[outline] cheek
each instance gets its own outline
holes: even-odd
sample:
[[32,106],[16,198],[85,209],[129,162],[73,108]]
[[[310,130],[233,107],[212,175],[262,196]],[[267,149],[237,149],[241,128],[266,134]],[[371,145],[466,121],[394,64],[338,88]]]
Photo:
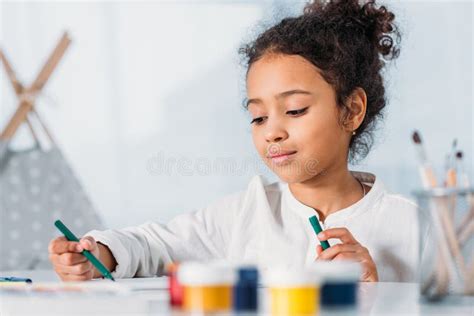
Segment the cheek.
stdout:
[[264,153],[266,149],[266,144],[262,136],[258,130],[259,129],[252,129],[252,139],[255,147],[260,156],[262,156]]
[[314,158],[322,160],[331,159],[344,145],[344,135],[336,119],[327,114],[325,115],[309,115],[303,120],[301,120],[294,125],[290,134],[293,139],[297,141],[298,145],[304,154],[305,158]]
[[330,137],[333,133],[333,125],[329,118],[321,118],[321,116],[317,114],[313,114],[304,116],[299,119],[293,121],[292,127],[290,131],[290,135],[293,139],[297,140],[299,144],[304,144],[309,145],[319,143],[324,139]]

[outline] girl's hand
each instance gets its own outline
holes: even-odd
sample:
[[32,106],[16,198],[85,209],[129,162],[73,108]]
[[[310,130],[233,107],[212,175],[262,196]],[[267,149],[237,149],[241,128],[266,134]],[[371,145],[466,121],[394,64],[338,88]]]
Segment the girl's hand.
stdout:
[[100,253],[99,247],[96,242],[92,237],[86,236],[79,241],[81,242],[73,242],[69,241],[64,237],[59,237],[52,240],[49,245],[49,258],[55,271],[63,281],[83,281],[92,279],[97,272],[91,263],[85,256],[80,253],[84,250],[88,250],[99,259]]
[[323,251],[321,245],[317,245],[317,252],[318,256],[317,260],[352,260],[361,263],[363,272],[360,281],[367,282],[374,282],[378,281],[378,275],[376,266],[367,248],[363,247],[352,235],[347,228],[331,228],[319,233],[317,237],[322,242],[331,238],[337,238],[341,240],[343,244],[337,244],[330,247]]

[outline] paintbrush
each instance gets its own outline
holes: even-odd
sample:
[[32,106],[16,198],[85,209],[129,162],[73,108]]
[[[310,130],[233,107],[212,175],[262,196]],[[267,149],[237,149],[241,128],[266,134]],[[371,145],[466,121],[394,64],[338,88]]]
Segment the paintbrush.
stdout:
[[[436,262],[436,267],[435,269],[422,285],[422,293],[429,296],[432,299],[436,299],[443,296],[448,292],[449,278],[449,272],[447,269],[447,264],[449,251],[446,246],[438,243],[438,254]],[[436,187],[437,183],[434,172],[427,158],[427,155],[422,143],[421,137],[418,131],[414,131],[412,137],[419,162],[419,173],[422,181],[422,185],[425,190]],[[430,201],[430,211],[432,219],[436,224],[438,222],[433,203],[434,202]],[[435,284],[436,286],[433,290],[432,286]],[[441,225],[435,225],[438,227]]]
[[[471,193],[467,192],[466,200],[469,206],[469,209],[467,213],[460,222],[460,224],[457,230],[457,234],[459,238],[460,243],[463,244],[470,236],[474,231],[474,201]],[[456,166],[458,171],[459,185],[461,188],[468,189],[470,188],[470,183],[469,178],[465,170],[463,162],[463,152],[459,150],[456,154]]]
[[457,146],[457,139],[454,139],[452,145],[450,154],[447,155],[446,164],[446,176],[445,183],[446,187],[456,187],[457,183],[456,170],[457,172],[457,166],[456,162],[457,162],[456,156],[457,152],[456,150]]
[[[444,237],[439,239],[438,246],[439,255],[437,260],[436,269],[423,286],[424,289],[430,289],[432,284],[437,284],[432,295],[433,298],[445,296],[449,289],[450,278],[457,274],[461,279],[465,271],[465,265],[460,246],[456,238],[456,234],[453,221],[450,215],[450,210],[447,199],[439,198],[430,198],[430,211],[433,225],[439,237]],[[415,131],[412,136],[415,147],[420,164],[419,170],[424,189],[429,190],[435,188],[438,183],[433,169],[429,161],[419,132]],[[455,268],[451,259],[451,255],[455,258],[455,262],[459,269]],[[453,141],[453,149],[457,145],[457,141]],[[454,183],[451,177],[450,184]]]
[[[456,153],[457,141],[455,138],[452,144],[451,151],[447,156],[446,161],[445,169],[446,175],[445,182],[445,186],[449,188],[455,188],[457,185],[457,176],[456,159],[455,157]],[[450,217],[454,225],[455,219],[456,199],[456,195],[452,194],[449,198],[449,206],[448,206]]]
[[426,152],[423,146],[421,137],[418,131],[415,131],[412,136],[413,141],[415,145],[415,149],[420,163],[420,169],[419,167],[420,176],[422,180],[423,187],[426,189],[433,188],[437,186],[437,182],[436,177],[432,168],[427,158]]

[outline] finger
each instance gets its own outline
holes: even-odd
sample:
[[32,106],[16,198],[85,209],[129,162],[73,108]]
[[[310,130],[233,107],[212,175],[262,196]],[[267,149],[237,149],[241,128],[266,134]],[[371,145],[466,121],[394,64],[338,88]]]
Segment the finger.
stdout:
[[80,252],[83,250],[79,243],[77,242],[68,241],[65,237],[59,237],[54,239],[49,243],[48,250],[49,253],[53,253],[60,254],[70,252]]
[[81,254],[77,253],[69,253],[57,254],[51,253],[53,254],[49,254],[49,259],[53,266],[57,264],[66,265],[72,265],[80,263],[88,261],[87,260],[87,258]]
[[85,249],[90,251],[94,251],[97,247],[97,244],[93,237],[89,236],[84,236],[86,237],[81,238],[80,243],[81,246]]
[[58,274],[69,275],[80,275],[92,270],[94,269],[88,264],[86,263],[82,263],[77,265],[71,266],[69,266],[58,264],[55,265],[55,270]]
[[336,238],[340,239],[343,243],[348,244],[355,244],[359,243],[357,241],[352,235],[347,228],[342,227],[340,228],[333,228],[322,231],[324,232],[319,233],[317,237],[320,241],[324,241],[332,238]]
[[373,265],[367,264],[369,265],[364,265],[364,267],[362,275],[361,274],[360,280],[364,282],[374,282],[378,281],[378,277],[377,268]]
[[66,253],[59,255],[59,257],[58,263],[59,263],[63,265],[67,265],[70,266],[85,262],[87,261],[87,258],[83,255],[79,253]]
[[91,280],[93,277],[93,271],[91,270],[92,271],[88,271],[83,274],[78,275],[72,274],[65,274],[64,277],[64,281],[84,281]]
[[59,263],[55,266],[56,271],[62,274],[75,275],[81,275],[93,270],[93,266],[88,260],[87,262],[81,263],[73,266],[63,265]]
[[373,277],[374,273],[372,269],[369,264],[365,261],[363,256],[359,253],[342,253],[340,254],[334,258],[334,261],[341,260],[348,260],[355,261],[359,262],[362,268],[362,269],[361,273],[359,277],[359,281],[364,282],[370,281],[374,281],[377,279]]
[[60,256],[54,253],[50,253],[49,256],[49,258],[50,262],[54,265],[57,261],[58,263],[59,257]]
[[337,254],[333,259],[334,261],[341,260],[361,261],[360,254],[356,252],[355,252],[344,252]]
[[322,259],[323,260],[331,260],[342,253],[356,253],[359,247],[358,245],[348,244],[337,244],[332,246],[321,252],[321,253],[318,258]]
[[321,254],[323,250],[323,249],[321,245],[317,245],[316,250],[316,252],[319,258],[320,253]]

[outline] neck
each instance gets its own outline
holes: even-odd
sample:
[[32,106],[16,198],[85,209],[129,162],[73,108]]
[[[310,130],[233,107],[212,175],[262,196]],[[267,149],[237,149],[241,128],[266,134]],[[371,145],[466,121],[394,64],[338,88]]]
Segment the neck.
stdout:
[[359,182],[349,171],[345,162],[343,166],[336,168],[329,168],[310,179],[303,182],[289,184],[290,191],[298,201],[314,209],[318,213],[320,221],[324,221],[329,215],[347,207],[355,203],[363,197],[363,189]]

